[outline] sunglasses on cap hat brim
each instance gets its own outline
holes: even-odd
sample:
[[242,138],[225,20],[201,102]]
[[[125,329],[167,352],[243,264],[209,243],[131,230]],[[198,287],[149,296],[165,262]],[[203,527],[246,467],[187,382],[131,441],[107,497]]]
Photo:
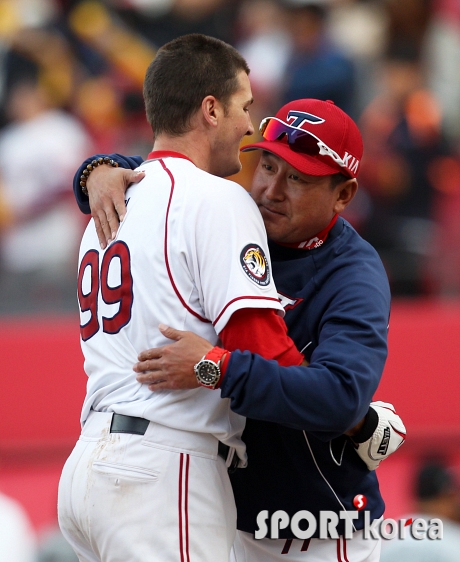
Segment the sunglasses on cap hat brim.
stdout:
[[346,170],[346,164],[342,158],[332,149],[312,133],[300,128],[288,124],[275,117],[267,117],[262,120],[259,129],[260,133],[264,139],[271,142],[276,141],[286,141],[289,146],[293,151],[313,156],[328,156],[337,164]]

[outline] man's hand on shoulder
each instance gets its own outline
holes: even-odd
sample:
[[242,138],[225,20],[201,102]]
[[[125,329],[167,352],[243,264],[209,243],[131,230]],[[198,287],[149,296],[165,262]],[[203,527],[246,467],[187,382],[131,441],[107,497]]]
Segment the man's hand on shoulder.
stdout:
[[114,168],[109,166],[101,165],[94,169],[88,177],[86,184],[92,216],[94,220],[97,234],[100,244],[103,249],[115,238],[120,223],[124,218],[126,212],[125,197],[125,193],[128,187],[132,183],[136,183],[143,179],[145,175],[144,173],[122,168]]

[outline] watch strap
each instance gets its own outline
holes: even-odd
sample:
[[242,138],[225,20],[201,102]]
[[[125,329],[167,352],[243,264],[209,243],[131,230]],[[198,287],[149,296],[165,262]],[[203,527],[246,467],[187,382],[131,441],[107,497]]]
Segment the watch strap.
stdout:
[[218,389],[222,384],[226,369],[231,353],[226,350],[216,346],[206,354],[204,358],[213,361],[219,365],[221,375],[214,389]]
[[204,357],[203,359],[212,361],[218,364],[221,360],[222,358],[228,351],[217,346],[216,346],[210,350]]

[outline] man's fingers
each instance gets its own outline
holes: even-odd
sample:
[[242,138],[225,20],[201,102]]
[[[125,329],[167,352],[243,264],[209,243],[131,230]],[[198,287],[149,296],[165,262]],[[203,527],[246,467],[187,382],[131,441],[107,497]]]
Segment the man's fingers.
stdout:
[[[148,365],[143,364],[143,368],[139,369],[135,369],[138,364],[134,366],[134,371],[138,373],[136,377],[137,381],[143,384],[147,383],[151,383],[158,379],[162,377],[164,378],[164,374],[161,375],[157,370],[148,368]],[[144,362],[147,363],[149,362]]]
[[104,166],[98,166],[92,172],[88,179],[86,184],[89,195],[89,202],[96,224],[98,237],[102,248],[106,247],[115,237],[121,220],[126,216],[125,191],[130,184],[139,182],[145,176],[145,172],[137,172],[116,167]]
[[[117,189],[110,193],[111,199],[110,203],[113,207],[114,213],[107,213],[107,219],[110,226],[112,239],[115,238],[119,225],[124,219],[126,215],[126,210],[125,193],[121,192]],[[134,170],[123,170],[123,177],[126,187],[133,183],[137,183],[145,177],[145,172],[135,172]]]
[[137,183],[142,180],[145,176],[145,172],[141,171],[137,171],[129,170],[125,169],[125,179],[128,185],[131,183]]
[[139,377],[144,375],[146,376],[149,374],[154,371],[159,370],[156,366],[155,364],[155,360],[145,360],[147,361],[142,361],[135,364],[133,367],[134,372],[139,373],[138,378],[139,382],[147,382],[145,379],[139,380]]
[[115,229],[112,230],[112,233],[117,231],[116,230],[118,229],[119,223],[123,221],[126,215],[126,207],[125,200],[124,198],[121,200],[117,200],[114,204],[115,209],[117,217],[116,216],[117,221]]
[[113,240],[116,236],[118,229],[120,221],[119,220],[118,211],[115,209],[116,212],[107,212],[106,217],[108,224],[108,229],[110,232],[111,239]]
[[186,332],[185,331],[177,330],[166,325],[162,324],[159,324],[159,329],[162,334],[169,339],[176,340],[176,341],[180,340],[184,336]]
[[101,225],[100,221],[97,215],[94,215],[93,217],[95,225],[95,227],[99,242],[102,249],[105,249],[107,245],[106,237]]
[[140,362],[144,362],[151,359],[157,359],[163,356],[163,351],[164,351],[162,347],[160,348],[151,348],[147,350],[141,352],[138,356],[139,363]]
[[104,211],[100,211],[98,214],[99,224],[105,238],[106,243],[109,244],[112,240],[112,234],[109,223],[108,224],[107,217],[107,213]]

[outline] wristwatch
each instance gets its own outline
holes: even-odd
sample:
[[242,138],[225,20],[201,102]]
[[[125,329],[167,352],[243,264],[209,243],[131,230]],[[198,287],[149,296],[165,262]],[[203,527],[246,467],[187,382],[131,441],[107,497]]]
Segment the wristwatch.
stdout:
[[206,388],[215,389],[221,377],[221,373],[220,366],[222,357],[227,351],[219,347],[215,347],[210,351],[194,366],[194,370],[198,383]]

